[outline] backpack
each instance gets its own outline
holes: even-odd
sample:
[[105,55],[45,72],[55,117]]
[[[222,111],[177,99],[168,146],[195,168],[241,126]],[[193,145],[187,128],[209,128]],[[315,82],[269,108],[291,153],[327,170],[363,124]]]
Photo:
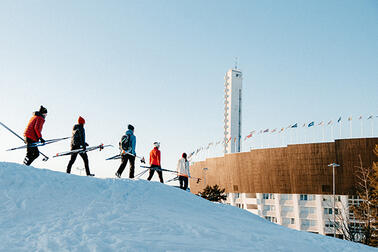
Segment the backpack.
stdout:
[[82,130],[78,127],[75,126],[73,130],[73,134],[72,138],[71,143],[73,146],[79,146],[83,144],[83,140],[85,141],[86,140],[82,139],[83,138],[83,134]]
[[131,151],[132,148],[131,143],[130,134],[126,134],[124,135],[123,135],[120,142],[119,141],[119,146],[120,150],[129,151]]

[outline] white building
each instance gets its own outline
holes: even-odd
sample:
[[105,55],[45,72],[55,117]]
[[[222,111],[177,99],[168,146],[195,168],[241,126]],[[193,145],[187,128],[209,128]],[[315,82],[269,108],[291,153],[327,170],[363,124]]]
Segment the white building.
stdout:
[[233,153],[241,151],[241,118],[242,86],[242,72],[235,68],[228,71],[225,76],[225,101],[224,124],[224,153]]
[[[227,199],[226,203],[249,211],[270,221],[293,229],[321,234],[324,235],[333,236],[334,231],[332,210],[333,202],[333,195],[295,194],[283,194],[261,193],[229,193]],[[335,208],[335,221],[338,225],[341,221],[352,220],[353,216],[348,212],[348,206],[355,204],[358,200],[346,195],[336,195]],[[336,236],[342,237],[342,232],[336,229]]]

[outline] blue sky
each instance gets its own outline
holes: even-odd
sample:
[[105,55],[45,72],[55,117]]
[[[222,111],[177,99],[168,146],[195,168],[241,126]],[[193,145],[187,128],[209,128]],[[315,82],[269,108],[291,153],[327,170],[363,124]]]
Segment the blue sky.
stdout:
[[[137,153],[147,157],[154,141],[161,141],[163,167],[174,170],[179,155],[223,138],[223,78],[227,70],[233,67],[235,55],[239,58],[239,66],[243,73],[243,136],[253,129],[276,128],[298,122],[337,120],[338,117],[378,115],[378,1],[372,1],[0,1],[0,113],[2,122],[22,133],[33,111],[43,104],[50,110],[43,132],[45,139],[71,135],[71,129],[80,114],[86,119],[87,142],[92,145],[102,143],[116,145],[129,122],[134,125],[137,138]],[[119,165],[118,161],[104,162],[105,158],[117,152],[116,148],[89,154],[91,170],[102,177],[113,176]],[[17,139],[0,128],[0,161],[21,162],[25,153],[21,151],[10,153],[2,150],[21,144]],[[59,158],[45,163],[38,159],[34,165],[64,172],[69,158]],[[40,149],[49,155],[69,149],[69,143],[65,142]],[[353,137],[359,137],[359,122],[354,121]],[[349,131],[346,124],[342,136],[347,137]],[[82,167],[82,162],[79,158],[73,167]],[[369,132],[369,123],[364,123],[365,133]],[[264,143],[281,141],[276,139],[266,139]]]

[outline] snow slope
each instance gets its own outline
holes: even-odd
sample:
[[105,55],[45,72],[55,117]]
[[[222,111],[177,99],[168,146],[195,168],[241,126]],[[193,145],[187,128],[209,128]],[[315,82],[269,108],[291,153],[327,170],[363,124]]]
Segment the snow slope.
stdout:
[[84,177],[29,167],[12,163],[0,163],[0,251],[307,251],[378,251],[366,246],[319,235],[287,229],[269,222],[244,210],[229,206],[210,202],[182,190],[155,182],[140,180],[118,179],[100,179],[89,177]]

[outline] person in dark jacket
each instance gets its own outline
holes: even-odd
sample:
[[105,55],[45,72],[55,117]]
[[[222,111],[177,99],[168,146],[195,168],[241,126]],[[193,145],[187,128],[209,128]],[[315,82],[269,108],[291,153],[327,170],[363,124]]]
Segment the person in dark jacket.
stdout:
[[34,112],[33,116],[30,120],[24,133],[25,138],[25,142],[27,145],[27,152],[26,156],[24,160],[24,164],[28,166],[39,156],[39,151],[37,147],[31,145],[38,142],[44,143],[45,141],[42,137],[42,130],[47,114],[47,110],[45,107],[41,106],[39,110],[39,111]]
[[129,123],[128,128],[128,129],[125,134],[122,138],[120,143],[121,159],[122,161],[117,172],[114,174],[119,178],[120,178],[126,166],[128,161],[130,161],[129,179],[130,178],[134,178],[135,164],[136,150],[135,152],[136,146],[136,137],[134,134],[134,126],[130,124]]
[[[79,116],[78,120],[78,124],[74,125],[72,133],[71,144],[71,150],[76,150],[81,149],[85,150],[88,145],[85,141],[85,131],[84,129],[85,119],[80,116]],[[94,176],[94,174],[91,174],[89,168],[89,164],[88,157],[86,152],[82,152],[84,153],[75,153],[71,154],[71,158],[68,164],[67,169],[67,173],[71,172],[72,165],[73,165],[76,159],[78,154],[81,156],[84,162],[86,172],[87,176]]]
[[[160,145],[160,143],[158,142],[154,142],[154,147],[152,151],[151,149],[150,156],[150,166],[149,177],[146,179],[150,181],[154,175],[155,169],[152,168],[162,169],[161,168],[161,153],[159,149]],[[164,183],[163,179],[163,175],[161,170],[156,170],[157,174],[158,172],[159,179],[161,183]]]

